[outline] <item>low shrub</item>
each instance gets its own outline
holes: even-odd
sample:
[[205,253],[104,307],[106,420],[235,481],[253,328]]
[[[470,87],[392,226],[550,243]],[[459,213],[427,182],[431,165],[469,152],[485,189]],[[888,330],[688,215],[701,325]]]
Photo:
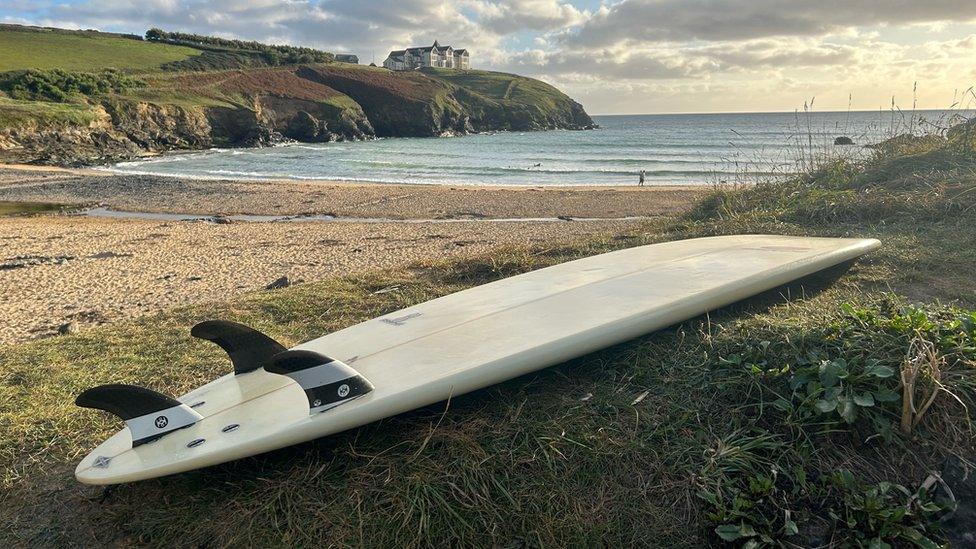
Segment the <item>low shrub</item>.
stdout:
[[32,70],[7,73],[0,76],[0,89],[6,92],[11,98],[21,100],[35,100],[61,102],[68,102],[80,96],[90,97],[108,93],[120,93],[132,88],[146,85],[142,80],[128,76],[116,69],[107,69],[98,73],[76,72],[55,69],[48,71]]
[[723,540],[750,547],[784,544],[817,545],[841,538],[870,548],[904,544],[936,548],[940,517],[953,508],[951,501],[935,499],[926,486],[912,491],[894,482],[862,482],[851,471],[835,467],[870,449],[933,444],[949,454],[964,451],[973,434],[968,421],[976,386],[976,312],[945,306],[921,307],[905,304],[893,296],[886,296],[873,303],[845,303],[832,319],[812,328],[773,324],[767,333],[750,332],[749,338],[732,333],[727,347],[719,345],[717,363],[731,374],[723,383],[745,417],[752,418],[746,425],[708,446],[696,479],[716,536]]

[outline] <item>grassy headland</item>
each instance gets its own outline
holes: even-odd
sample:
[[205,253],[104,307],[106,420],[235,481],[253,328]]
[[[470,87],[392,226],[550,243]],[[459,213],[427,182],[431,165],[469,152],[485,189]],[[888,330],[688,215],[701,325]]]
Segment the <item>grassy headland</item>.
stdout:
[[[641,230],[546,248],[509,248],[475,260],[424,262],[405,269],[327,280],[208,306],[187,308],[72,335],[0,348],[0,386],[8,397],[0,403],[0,533],[13,542],[28,544],[246,544],[411,546],[456,545],[699,545],[724,541],[746,546],[933,545],[946,539],[962,544],[974,530],[973,436],[971,421],[976,391],[976,226],[976,154],[968,125],[941,139],[892,141],[867,160],[829,162],[802,178],[738,189],[715,189],[691,214],[645,225]],[[291,344],[430,298],[528,270],[622,247],[682,238],[751,232],[880,238],[884,246],[823,292],[775,293],[528,376],[326,439],[187,474],[104,490],[78,485],[72,478],[73,463],[118,427],[115,421],[73,407],[73,395],[100,382],[130,382],[177,395],[227,371],[228,363],[213,347],[188,337],[189,326],[213,316],[243,321]]]
[[408,71],[395,73],[386,69],[334,62],[332,53],[309,49],[229,40],[150,29],[145,41],[136,36],[0,25],[0,161],[66,164],[102,162],[169,150],[269,143],[284,138],[312,142],[375,137],[430,136],[485,131],[592,127],[593,123],[581,106],[553,87],[525,77],[482,71]]

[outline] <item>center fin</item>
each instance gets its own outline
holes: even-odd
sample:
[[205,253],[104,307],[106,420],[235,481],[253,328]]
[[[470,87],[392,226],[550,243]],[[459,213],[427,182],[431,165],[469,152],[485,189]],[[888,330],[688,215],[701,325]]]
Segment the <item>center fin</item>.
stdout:
[[113,414],[124,420],[131,433],[133,447],[153,441],[169,433],[192,425],[202,419],[201,415],[188,406],[173,398],[140,386],[119,384],[108,384],[99,386],[86,390],[77,397],[75,402],[77,406],[103,410]]
[[226,351],[233,363],[235,374],[243,374],[257,369],[264,365],[274,356],[285,351],[285,347],[270,337],[252,328],[235,322],[220,320],[211,320],[196,324],[191,330],[191,335],[195,337],[213,342]]
[[344,363],[313,351],[299,350],[289,350],[275,356],[265,367],[266,371],[291,377],[303,388],[309,401],[310,413],[325,411],[373,391],[373,385],[352,368]]

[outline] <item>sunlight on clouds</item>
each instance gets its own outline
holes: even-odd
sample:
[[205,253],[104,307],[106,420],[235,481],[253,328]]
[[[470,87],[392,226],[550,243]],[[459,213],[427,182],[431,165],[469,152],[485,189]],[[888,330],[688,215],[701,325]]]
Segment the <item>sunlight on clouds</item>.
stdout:
[[815,94],[823,108],[846,108],[849,94],[854,94],[854,108],[876,108],[894,95],[911,101],[914,82],[919,81],[918,101],[926,107],[945,107],[954,94],[976,82],[976,2],[969,0],[928,0],[920,3],[897,0],[820,0],[816,2],[772,0],[623,0],[613,3],[573,0],[248,0],[80,0],[72,3],[11,1],[0,4],[0,19],[36,24],[140,33],[151,27],[306,46],[360,54],[361,59],[381,61],[388,50],[431,43],[435,40],[471,50],[474,67],[516,72],[545,79],[565,89],[593,112],[634,112],[744,110],[790,110]]

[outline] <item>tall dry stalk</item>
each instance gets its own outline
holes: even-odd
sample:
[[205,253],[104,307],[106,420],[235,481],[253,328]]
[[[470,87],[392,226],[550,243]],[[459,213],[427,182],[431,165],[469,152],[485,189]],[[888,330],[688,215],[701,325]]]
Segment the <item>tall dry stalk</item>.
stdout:
[[[942,368],[945,360],[938,353],[934,344],[926,339],[920,334],[916,334],[910,345],[904,362],[901,369],[901,380],[903,393],[902,404],[901,431],[906,434],[910,434],[915,427],[920,423],[940,392],[952,393],[942,384]],[[915,398],[920,390],[920,398]],[[917,402],[921,403],[920,407],[915,406]],[[922,380],[927,381],[923,387]]]

